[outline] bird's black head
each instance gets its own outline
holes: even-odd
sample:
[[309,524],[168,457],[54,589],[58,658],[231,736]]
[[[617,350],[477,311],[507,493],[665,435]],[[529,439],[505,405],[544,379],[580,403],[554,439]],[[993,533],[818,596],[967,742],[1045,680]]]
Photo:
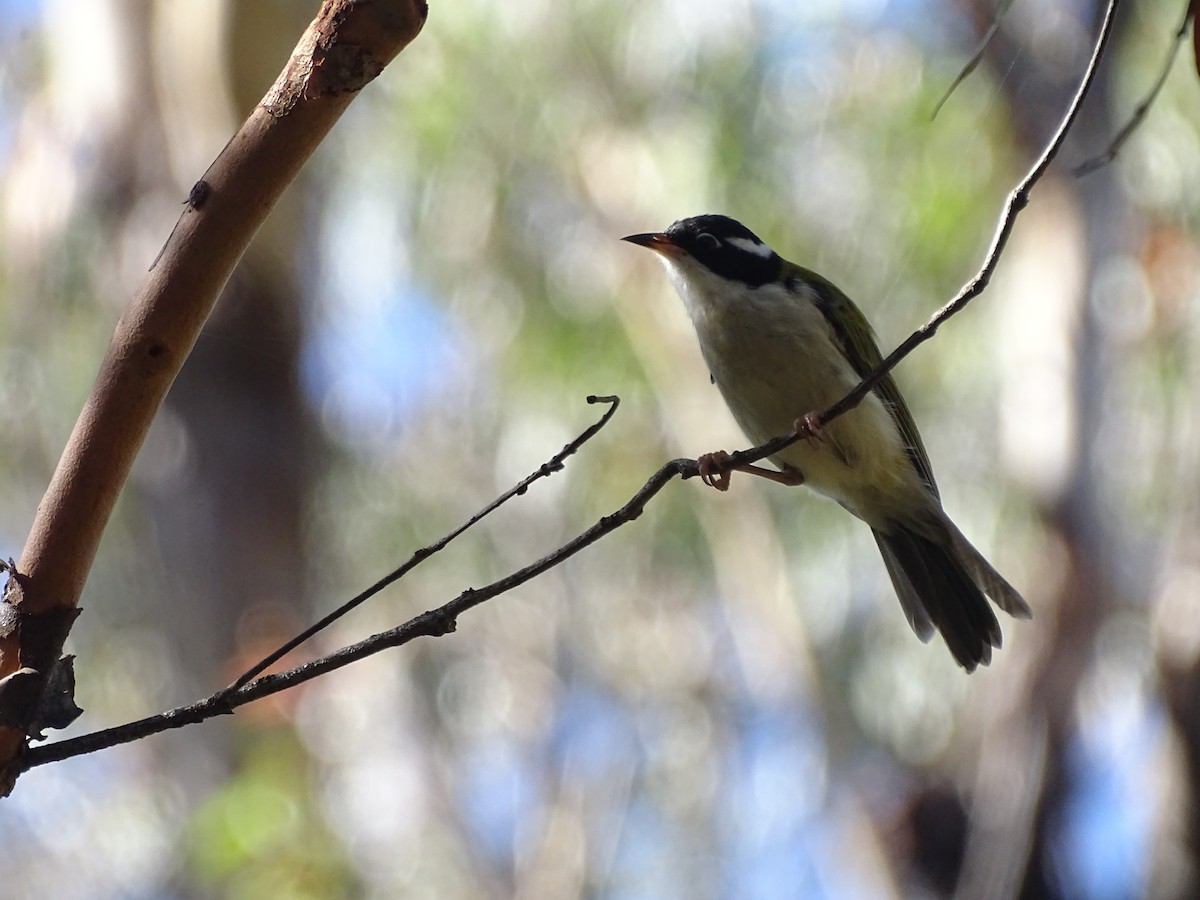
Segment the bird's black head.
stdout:
[[743,283],[751,287],[757,287],[778,278],[783,260],[752,232],[738,221],[723,215],[703,215],[676,221],[664,233],[633,235],[624,239],[642,245],[668,256],[685,253],[701,265],[722,278]]

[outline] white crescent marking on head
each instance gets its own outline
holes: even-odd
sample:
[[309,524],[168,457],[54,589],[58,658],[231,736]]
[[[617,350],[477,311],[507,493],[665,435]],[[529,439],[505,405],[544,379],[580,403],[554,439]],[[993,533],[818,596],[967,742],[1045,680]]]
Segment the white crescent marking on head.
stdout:
[[769,258],[773,253],[770,247],[758,241],[752,239],[740,237],[731,237],[726,240],[729,244],[744,251],[763,258]]

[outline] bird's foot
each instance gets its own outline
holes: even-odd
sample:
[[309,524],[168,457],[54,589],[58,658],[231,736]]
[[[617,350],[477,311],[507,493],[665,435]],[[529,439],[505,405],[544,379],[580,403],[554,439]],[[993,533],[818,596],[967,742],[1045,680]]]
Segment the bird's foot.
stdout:
[[731,478],[731,471],[714,471],[726,462],[729,457],[728,451],[719,450],[703,454],[697,458],[697,464],[702,481],[707,485],[723,492],[729,489]]
[[805,482],[805,478],[803,473],[798,469],[789,465],[784,465],[781,471],[774,471],[757,467],[753,467],[759,475],[780,484],[787,486],[802,486]]
[[796,434],[808,441],[811,445],[816,446],[821,444],[824,427],[817,411],[809,411],[795,421],[792,428]]
[[714,471],[727,463],[730,454],[723,450],[704,454],[696,459],[701,478],[706,484],[722,492],[729,490],[732,471],[736,470],[759,476],[771,481],[788,486],[798,486],[804,484],[805,478],[801,471],[791,466],[785,466],[782,471],[778,471],[751,464],[742,465],[726,471]]

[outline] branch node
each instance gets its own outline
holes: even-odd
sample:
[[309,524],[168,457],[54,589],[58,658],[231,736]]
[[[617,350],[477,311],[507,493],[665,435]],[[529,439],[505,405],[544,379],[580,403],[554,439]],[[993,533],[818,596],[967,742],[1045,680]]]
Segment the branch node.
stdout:
[[[448,612],[442,608],[425,613],[426,624],[425,631],[428,637],[438,637],[457,632],[457,617],[453,614]],[[475,593],[474,589],[470,589],[462,595],[464,598]]]
[[229,687],[212,696],[210,705],[213,712],[217,715],[235,715],[236,706],[230,700],[236,692],[235,688]]
[[205,204],[212,192],[212,187],[206,180],[200,179],[192,186],[185,204],[196,210],[200,210]]

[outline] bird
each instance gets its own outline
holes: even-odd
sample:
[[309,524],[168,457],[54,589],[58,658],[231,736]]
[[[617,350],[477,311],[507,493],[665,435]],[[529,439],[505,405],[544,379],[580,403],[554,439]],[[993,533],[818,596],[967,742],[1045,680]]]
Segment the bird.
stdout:
[[[911,412],[890,373],[879,380],[859,406],[825,424],[818,415],[853,389],[882,359],[873,330],[859,308],[836,285],[819,274],[782,258],[745,225],[727,216],[710,214],[681,219],[664,231],[629,235],[622,239],[652,250],[663,262],[693,324],[711,378],[747,439],[756,446],[794,431],[804,437],[768,458],[776,469],[751,464],[736,468],[785,485],[803,485],[833,500],[870,527],[909,625],[923,643],[939,631],[956,662],[968,672],[989,663],[1003,636],[990,601],[1017,620],[1033,617],[1028,603],[972,545],[944,511],[930,462]],[[729,488],[728,454],[718,450],[696,459],[703,482],[722,491]]]

